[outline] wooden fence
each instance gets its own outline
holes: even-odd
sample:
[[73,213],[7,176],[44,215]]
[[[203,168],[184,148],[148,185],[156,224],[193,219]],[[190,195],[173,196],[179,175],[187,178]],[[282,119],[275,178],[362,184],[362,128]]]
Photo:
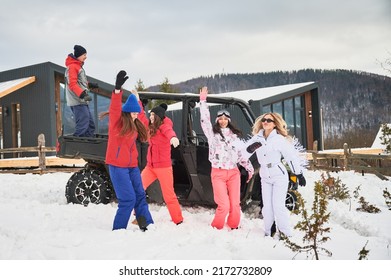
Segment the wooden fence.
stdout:
[[[55,157],[47,157],[46,153],[52,153],[56,152],[56,147],[45,147],[45,137],[43,133],[38,136],[38,145],[34,147],[28,147],[10,148],[0,149],[0,173],[43,173],[63,171],[64,172],[73,172],[81,168],[81,166],[85,164],[84,160],[80,159],[62,159]],[[25,153],[36,153],[38,157],[21,157]],[[13,154],[12,158],[3,158],[5,154]]]
[[373,154],[355,152],[354,154],[345,142],[343,149],[343,152],[337,152],[329,153],[319,152],[315,150],[311,151],[309,161],[310,169],[318,170],[341,171],[353,170],[357,172],[366,173],[371,173],[376,175],[383,180],[388,180],[387,176],[391,176],[391,155]]

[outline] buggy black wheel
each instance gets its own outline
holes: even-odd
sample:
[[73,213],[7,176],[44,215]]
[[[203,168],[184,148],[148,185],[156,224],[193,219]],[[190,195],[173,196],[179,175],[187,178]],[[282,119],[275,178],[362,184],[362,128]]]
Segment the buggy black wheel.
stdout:
[[81,204],[86,206],[90,203],[98,204],[101,203],[106,204],[110,202],[114,195],[113,189],[110,181],[106,173],[99,170],[89,169],[82,169],[71,176],[67,183],[65,195],[68,203]]
[[297,207],[297,196],[294,191],[290,190],[288,190],[285,203],[286,208],[291,211],[295,210]]

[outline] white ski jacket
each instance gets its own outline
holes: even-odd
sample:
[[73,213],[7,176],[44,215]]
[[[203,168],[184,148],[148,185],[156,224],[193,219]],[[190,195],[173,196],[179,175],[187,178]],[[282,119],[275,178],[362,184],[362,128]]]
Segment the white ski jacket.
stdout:
[[[287,171],[285,166],[282,162],[282,158],[284,160],[294,174],[302,174],[305,169],[306,161],[299,153],[302,148],[300,145],[295,144],[295,140],[290,141],[285,137],[277,133],[275,129],[271,132],[266,140],[264,136],[264,131],[262,128],[258,134],[253,136],[246,144],[247,146],[255,142],[259,142],[263,145],[255,151],[260,165],[260,174],[261,178],[270,178],[276,175],[286,175]],[[251,153],[247,153],[247,157],[251,157]]]

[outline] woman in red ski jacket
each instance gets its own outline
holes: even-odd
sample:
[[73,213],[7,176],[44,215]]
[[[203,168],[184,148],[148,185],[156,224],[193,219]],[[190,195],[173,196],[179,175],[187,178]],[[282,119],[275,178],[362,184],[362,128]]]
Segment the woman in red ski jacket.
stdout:
[[176,195],[174,190],[173,173],[171,157],[171,145],[175,148],[179,145],[179,141],[173,128],[173,123],[169,118],[164,115],[167,108],[167,104],[162,104],[150,110],[149,133],[150,133],[149,144],[147,156],[147,164],[141,174],[144,189],[146,189],[157,179],[159,180],[164,200],[166,204],[173,222],[178,225],[183,222],[183,218],[181,209]]
[[134,209],[136,213],[136,217],[139,226],[142,231],[146,230],[148,225],[153,222],[148,206],[144,189],[142,185],[140,170],[138,167],[138,154],[136,144],[137,137],[142,141],[148,141],[148,133],[144,124],[138,118],[146,117],[141,109],[140,102],[135,94],[131,94],[124,105],[122,105],[122,86],[127,79],[126,72],[122,70],[118,73],[116,81],[115,89],[112,94],[109,110],[109,123],[108,142],[106,156],[106,164],[108,165],[110,177],[118,200],[118,207],[113,224],[113,230],[122,229],[126,229],[128,224],[131,213]]

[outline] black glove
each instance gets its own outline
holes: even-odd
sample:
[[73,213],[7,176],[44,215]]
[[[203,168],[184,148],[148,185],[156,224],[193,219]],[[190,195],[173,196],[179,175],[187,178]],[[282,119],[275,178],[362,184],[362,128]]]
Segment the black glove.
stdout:
[[115,87],[116,90],[120,90],[122,86],[126,81],[129,77],[125,75],[127,75],[126,71],[122,70],[117,74],[116,80]]
[[296,175],[299,182],[299,185],[302,186],[306,186],[306,180],[304,176],[302,175],[304,174],[298,174],[300,175]]
[[89,90],[90,89],[95,89],[99,88],[99,87],[98,83],[88,83]]
[[80,96],[80,99],[83,99],[85,101],[92,101],[92,98],[87,94],[87,90],[84,90]]
[[246,148],[246,150],[247,152],[252,154],[253,153],[254,153],[256,149],[260,148],[263,145],[259,142],[255,142],[253,143]]

